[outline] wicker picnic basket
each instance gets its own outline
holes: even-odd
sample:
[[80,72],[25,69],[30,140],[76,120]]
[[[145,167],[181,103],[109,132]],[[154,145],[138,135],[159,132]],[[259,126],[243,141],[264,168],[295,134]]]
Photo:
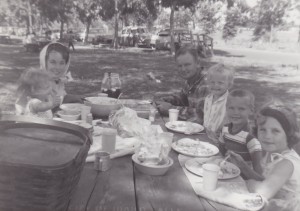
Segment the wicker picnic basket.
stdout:
[[0,210],[7,211],[59,211],[66,210],[72,194],[79,180],[92,139],[88,131],[82,127],[62,122],[37,118],[9,116],[7,115],[0,118]]

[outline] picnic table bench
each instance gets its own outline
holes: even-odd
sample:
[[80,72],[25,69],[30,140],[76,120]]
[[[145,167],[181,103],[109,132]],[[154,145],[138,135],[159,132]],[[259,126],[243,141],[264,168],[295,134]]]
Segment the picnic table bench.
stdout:
[[[118,158],[112,159],[112,167],[108,171],[102,172],[94,170],[93,163],[86,163],[83,170],[79,183],[72,197],[67,210],[70,211],[135,211],[161,210],[176,211],[200,211],[198,210],[213,211],[219,210],[226,211],[238,211],[237,209],[197,196],[185,174],[178,160],[178,153],[171,149],[170,156],[174,161],[173,165],[164,176],[152,176],[146,175],[140,172],[135,168],[130,155]],[[166,119],[160,117],[155,120],[154,124],[159,124],[166,131],[165,124]],[[174,141],[187,136],[184,134],[174,133]],[[202,139],[209,141],[207,135],[200,135]],[[199,135],[191,135],[190,138],[199,138]]]

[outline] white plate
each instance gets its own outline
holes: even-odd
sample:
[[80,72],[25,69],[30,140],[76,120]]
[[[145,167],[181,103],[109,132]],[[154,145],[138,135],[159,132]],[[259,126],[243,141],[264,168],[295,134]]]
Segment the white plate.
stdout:
[[207,142],[205,142],[188,138],[184,138],[172,143],[172,148],[179,153],[190,156],[199,157],[207,157],[215,155],[219,153],[219,149],[215,146]]
[[[225,161],[221,166],[221,171],[219,172],[218,179],[229,179],[234,178],[240,175],[240,169],[235,165],[229,162]],[[185,167],[188,168],[186,169],[193,173],[200,176],[203,176],[203,172],[202,165],[208,162],[214,162],[209,160],[211,160],[211,158],[194,158],[189,160],[185,163]],[[217,158],[221,161],[223,159],[221,158]]]
[[177,132],[187,134],[193,134],[201,132],[205,129],[204,128],[202,125],[196,123],[185,121],[175,121],[173,122],[167,122],[165,125],[168,129]]

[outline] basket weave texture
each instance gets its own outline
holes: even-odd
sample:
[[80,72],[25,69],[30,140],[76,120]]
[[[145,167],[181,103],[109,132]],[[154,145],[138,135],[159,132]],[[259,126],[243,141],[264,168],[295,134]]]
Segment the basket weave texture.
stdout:
[[[72,194],[79,180],[91,142],[91,140],[87,130],[83,128],[69,124],[60,123],[50,120],[44,120],[34,119],[23,121],[24,119],[13,121],[15,118],[9,117],[7,118],[1,117],[0,126],[0,136],[4,134],[7,136],[6,131],[15,130],[26,128],[26,131],[32,127],[36,129],[43,128],[49,129],[55,131],[63,131],[67,133],[73,133],[80,138],[74,143],[69,143],[79,148],[78,149],[71,160],[62,164],[56,165],[30,165],[29,163],[13,162],[8,162],[9,159],[0,159],[0,210],[7,211],[62,211],[66,210]],[[52,145],[50,141],[47,145]],[[60,142],[55,144],[59,146]],[[81,143],[77,142],[81,139]],[[14,133],[9,133],[10,135]]]

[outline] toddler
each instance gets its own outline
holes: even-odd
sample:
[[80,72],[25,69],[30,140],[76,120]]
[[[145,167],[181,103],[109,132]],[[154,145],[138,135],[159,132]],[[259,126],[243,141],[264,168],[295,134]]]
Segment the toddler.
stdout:
[[17,95],[22,95],[26,97],[26,104],[24,112],[24,115],[34,116],[44,118],[53,118],[53,114],[51,110],[53,108],[55,101],[52,96],[52,88],[50,79],[48,74],[38,71],[40,70],[34,70],[32,69],[27,71],[22,74],[19,80],[19,85],[17,91]]
[[[239,89],[235,89],[229,93],[227,100],[226,111],[227,119],[229,123],[225,125],[222,129],[221,135],[219,139],[220,143],[220,150],[224,155],[227,149],[241,155],[244,160],[249,163],[258,174],[262,174],[262,169],[260,163],[262,156],[262,150],[260,142],[254,137],[250,133],[249,121],[249,117],[254,111],[254,105],[255,99],[254,95],[250,92],[246,90]],[[246,177],[248,175],[243,175]]]
[[[286,105],[276,105],[269,105],[261,109],[256,120],[257,128],[257,133],[258,139],[261,143],[264,155],[261,160],[261,164],[263,168],[263,173],[264,179],[260,182],[253,176],[251,180],[247,181],[248,189],[252,192],[258,193],[265,198],[268,202],[266,209],[269,210],[281,210],[296,211],[300,210],[300,156],[291,148],[299,142],[299,129],[295,113]],[[241,170],[249,175],[256,175],[245,163],[239,155],[234,154],[231,156],[238,164]]]
[[224,123],[225,119],[226,109],[226,105],[228,93],[228,89],[233,85],[233,70],[230,69],[223,64],[216,64],[209,68],[207,75],[207,82],[208,88],[210,93],[205,97],[204,106],[204,122],[203,124],[206,130],[208,137],[217,143],[218,141],[218,135]]

